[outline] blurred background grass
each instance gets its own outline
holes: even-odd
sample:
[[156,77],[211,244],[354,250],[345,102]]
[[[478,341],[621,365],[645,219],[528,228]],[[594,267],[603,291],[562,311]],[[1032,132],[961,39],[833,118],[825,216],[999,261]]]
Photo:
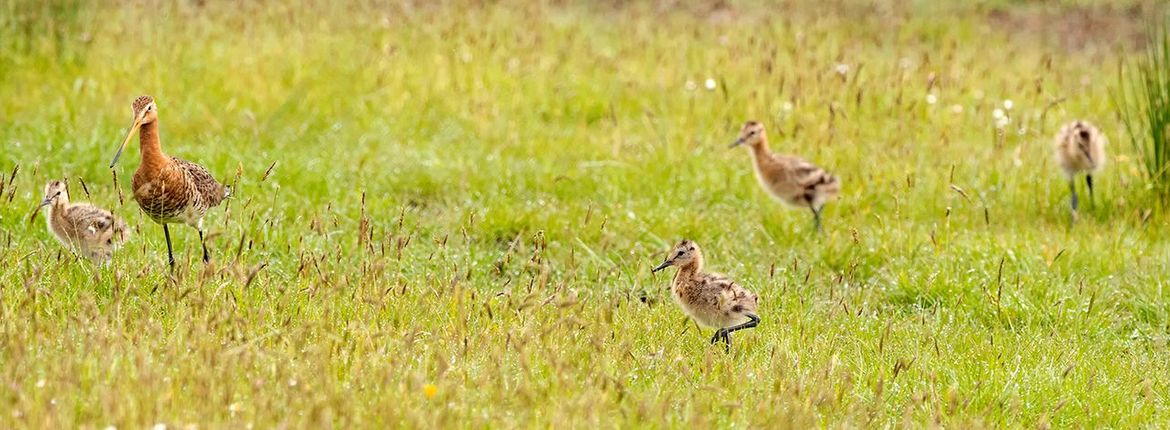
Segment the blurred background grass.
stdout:
[[[1108,100],[1121,62],[1143,46],[1142,20],[1163,12],[1154,2],[612,2],[36,2],[9,0],[0,11],[0,171],[7,172],[0,202],[0,383],[0,420],[7,427],[278,426],[492,425],[855,426],[900,424],[964,426],[1143,426],[1166,422],[1167,333],[1165,216],[1156,214],[1129,146],[1115,143],[1094,205],[1069,229],[1066,187],[1051,160],[1051,137],[1062,123],[1081,117],[1099,124],[1114,143],[1127,139]],[[194,231],[176,230],[176,257],[184,262],[178,281],[167,280],[162,232],[116,191],[107,163],[130,121],[128,104],[141,93],[157,97],[165,151],[202,164],[238,189],[234,199],[209,217],[214,264],[201,269]],[[738,336],[734,353],[725,356],[669,302],[668,277],[648,274],[672,241],[684,236],[702,243],[712,269],[727,273],[762,295],[764,324]],[[782,209],[757,188],[746,153],[725,149],[747,118],[766,122],[774,151],[799,153],[843,178],[843,199],[826,210],[827,235],[813,236],[807,213]],[[112,208],[135,227],[133,242],[105,269],[64,255],[40,225],[26,222],[45,181],[64,176],[71,178],[74,197]],[[126,199],[135,160],[116,169]]]

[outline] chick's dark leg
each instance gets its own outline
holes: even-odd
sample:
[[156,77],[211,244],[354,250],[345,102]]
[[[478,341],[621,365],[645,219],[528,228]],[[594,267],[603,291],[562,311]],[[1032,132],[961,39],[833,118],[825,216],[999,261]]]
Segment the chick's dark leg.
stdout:
[[710,342],[713,345],[721,341],[725,343],[725,349],[728,353],[730,350],[730,346],[731,342],[730,333],[727,328],[719,328],[715,333]]
[[1090,207],[1094,206],[1094,199],[1093,184],[1092,175],[1090,174],[1086,176],[1086,182],[1089,196],[1090,200]]
[[757,315],[751,314],[745,314],[750,320],[741,324],[724,329],[729,335],[732,332],[744,329],[757,327],[761,319]]
[[815,231],[820,232],[822,231],[821,210],[810,204],[810,210],[812,211],[814,219],[814,225]]
[[725,344],[725,348],[728,353],[730,351],[732,340],[732,332],[744,329],[757,327],[760,321],[759,317],[753,314],[747,314],[749,321],[730,327],[718,329],[711,341],[711,344],[714,344],[721,339]]

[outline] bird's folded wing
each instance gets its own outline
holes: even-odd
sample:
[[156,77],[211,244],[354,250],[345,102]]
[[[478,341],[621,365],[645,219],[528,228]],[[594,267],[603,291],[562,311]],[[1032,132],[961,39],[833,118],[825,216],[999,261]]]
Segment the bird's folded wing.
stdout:
[[77,227],[77,231],[81,233],[87,238],[95,238],[112,226],[114,222],[113,215],[107,211],[91,205],[85,204],[79,204],[69,208],[66,213],[67,218]]
[[226,196],[224,186],[217,181],[206,168],[197,164],[176,157],[172,157],[176,163],[190,179],[198,192],[209,206],[217,206]]
[[800,160],[793,170],[797,183],[806,188],[813,188],[825,184],[830,184],[836,182],[836,179],[826,171],[806,161]]

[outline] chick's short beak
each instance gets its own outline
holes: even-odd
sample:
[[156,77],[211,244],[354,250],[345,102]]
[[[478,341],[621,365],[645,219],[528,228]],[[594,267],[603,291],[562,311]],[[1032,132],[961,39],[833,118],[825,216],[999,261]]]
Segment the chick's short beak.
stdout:
[[655,273],[668,267],[672,265],[672,263],[669,259],[658,266],[652,269],[652,273]]
[[48,205],[52,203],[54,199],[58,197],[60,195],[60,191],[51,196],[47,197],[38,205],[38,209]]
[[732,148],[733,148],[738,146],[744,143],[746,139],[742,138],[741,137],[727,147]]

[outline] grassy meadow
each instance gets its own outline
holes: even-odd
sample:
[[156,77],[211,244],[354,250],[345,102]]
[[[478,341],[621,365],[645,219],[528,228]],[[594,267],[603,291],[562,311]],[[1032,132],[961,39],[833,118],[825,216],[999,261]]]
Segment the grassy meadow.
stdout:
[[[1121,63],[1141,48],[1143,18],[1161,12],[1153,2],[896,1],[675,2],[267,2],[7,0],[0,2],[0,389],[0,428],[22,428],[525,427],[1158,427],[1170,422],[1170,253],[1167,217],[1148,190],[1110,97]],[[236,193],[205,219],[213,261],[204,268],[195,229],[172,227],[178,272],[168,277],[163,230],[140,213],[128,187],[140,153],[135,139],[113,173],[107,165],[131,122],[129,103],[143,93],[157,99],[164,151],[204,165]],[[709,269],[729,275],[761,296],[760,327],[736,333],[732,353],[707,345],[712,332],[688,322],[668,294],[673,270],[651,275],[673,242],[685,237],[702,244]],[[748,118],[765,122],[775,151],[800,154],[842,178],[842,198],[825,209],[825,234],[814,234],[808,210],[782,208],[757,186],[746,149],[727,149]],[[73,199],[108,207],[132,225],[132,237],[109,266],[97,267],[64,251],[32,214],[47,181],[68,176]],[[1067,185],[1052,158],[1052,137],[1064,122],[1091,119],[1110,137],[1108,166],[1096,178],[1097,199],[1070,229]]]

